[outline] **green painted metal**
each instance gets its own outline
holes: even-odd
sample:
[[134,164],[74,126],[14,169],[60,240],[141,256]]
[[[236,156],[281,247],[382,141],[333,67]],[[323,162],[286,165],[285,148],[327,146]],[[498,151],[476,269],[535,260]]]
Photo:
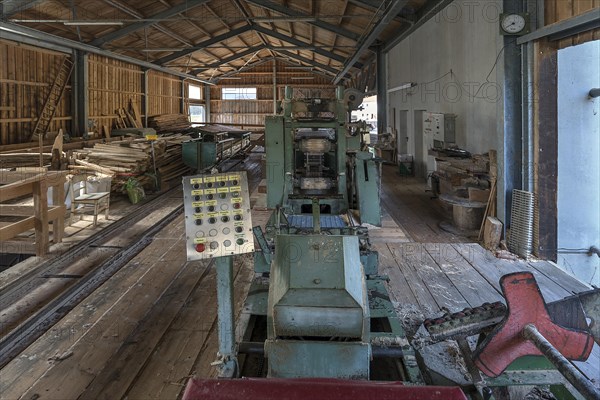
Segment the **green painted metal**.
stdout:
[[219,376],[224,377],[234,377],[237,372],[237,361],[235,349],[235,331],[233,305],[233,256],[216,257],[215,261],[217,272],[217,290],[218,312],[218,330],[220,363],[219,368]]
[[282,340],[266,341],[265,348],[269,358],[269,367],[268,376],[274,378],[305,378],[309,377],[349,379],[369,379],[369,370],[370,348],[369,344],[358,342],[325,342]]
[[267,207],[274,208],[283,204],[284,192],[286,190],[285,179],[285,171],[284,167],[285,159],[284,147],[285,143],[284,132],[284,121],[282,116],[267,116],[265,119],[265,144],[267,151],[266,164],[267,172],[266,170],[267,186]]
[[185,165],[198,171],[202,171],[214,165],[217,161],[217,144],[213,142],[202,142],[200,139],[187,141],[182,143],[182,157]]
[[368,152],[357,152],[355,159],[355,173],[356,185],[360,215],[361,223],[368,223],[377,226],[381,226],[380,195],[380,183],[379,166],[375,161],[372,154]]

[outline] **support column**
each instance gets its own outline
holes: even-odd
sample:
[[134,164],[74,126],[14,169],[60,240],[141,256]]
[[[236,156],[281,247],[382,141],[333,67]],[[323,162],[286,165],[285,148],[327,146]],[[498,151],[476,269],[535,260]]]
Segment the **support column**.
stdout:
[[73,122],[71,135],[79,137],[83,136],[88,130],[89,111],[88,82],[88,54],[80,50],[73,50],[74,71],[72,74],[72,102]]
[[142,79],[142,90],[143,94],[142,101],[142,112],[144,116],[143,123],[143,127],[148,127],[148,112],[149,108],[148,89],[148,79],[149,69],[145,69],[142,71],[144,71]]
[[235,338],[233,285],[233,256],[225,256],[216,258],[215,262],[217,270],[217,289],[218,311],[218,329],[220,369],[219,376],[230,378],[235,376],[237,372],[237,361],[235,353]]
[[[523,182],[522,178],[523,170],[523,154],[522,143],[523,139],[521,102],[522,98],[522,71],[521,48],[516,43],[516,37],[510,36],[504,36],[503,41],[504,48],[501,60],[500,77],[503,82],[503,91],[501,99],[502,110],[499,121],[502,129],[499,142],[498,173],[498,218],[504,222],[505,229],[509,226],[511,215],[512,189],[522,189]],[[522,2],[518,0],[503,0],[503,13],[515,13],[522,12]]]
[[210,104],[211,96],[211,86],[209,85],[205,85],[204,87],[205,113],[205,122],[210,123],[211,121],[211,108]]
[[387,125],[387,110],[388,106],[387,101],[387,78],[386,57],[383,51],[383,45],[377,48],[377,58],[376,62],[377,66],[377,112],[378,130],[378,134],[385,133]]
[[273,61],[273,74],[272,78],[273,82],[273,114],[277,114],[277,81],[276,77],[277,69],[276,65],[277,61],[275,58]]

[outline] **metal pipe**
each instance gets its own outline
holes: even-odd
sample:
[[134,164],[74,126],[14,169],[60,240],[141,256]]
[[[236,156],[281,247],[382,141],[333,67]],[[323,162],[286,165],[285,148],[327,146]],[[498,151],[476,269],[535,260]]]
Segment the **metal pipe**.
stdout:
[[590,380],[585,377],[580,371],[555,348],[552,345],[537,329],[534,324],[527,324],[524,328],[522,333],[524,337],[532,342],[548,359],[567,380],[587,399],[600,399],[600,390],[595,387]]
[[[402,348],[398,346],[389,346],[371,345],[373,358],[400,358],[404,356]],[[241,342],[238,346],[238,352],[241,354],[249,354],[264,355],[264,342]]]
[[595,98],[600,97],[600,88],[594,88],[589,91],[589,95],[591,98]]

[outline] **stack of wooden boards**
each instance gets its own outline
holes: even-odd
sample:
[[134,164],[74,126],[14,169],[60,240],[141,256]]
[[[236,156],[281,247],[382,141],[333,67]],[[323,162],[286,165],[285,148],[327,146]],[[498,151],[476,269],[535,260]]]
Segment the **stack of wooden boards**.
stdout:
[[[105,144],[97,143],[93,147],[77,151],[73,153],[72,163],[82,169],[88,169],[113,176],[111,190],[115,192],[122,192],[124,183],[131,177],[135,178],[148,189],[156,189],[157,183],[162,189],[170,181],[190,171],[182,162],[182,152],[181,142],[192,138],[187,135],[176,134],[160,137],[153,143],[145,139],[134,139]],[[152,147],[154,147],[154,161],[152,157]],[[154,168],[156,164],[156,178],[154,178]]]
[[148,126],[155,129],[157,133],[174,132],[179,132],[189,130],[191,126],[187,115],[181,114],[165,114],[163,115],[158,115],[149,117],[148,122]]
[[[117,129],[132,128],[142,128],[143,124],[141,119],[141,115],[137,106],[137,104],[130,99],[129,102],[129,109],[122,107],[115,110],[116,116],[115,122],[114,124]],[[109,137],[110,133],[106,131],[106,127],[104,127],[106,136]]]
[[439,193],[442,194],[467,199],[470,201],[487,202],[490,194],[490,178],[489,171],[490,165],[489,154],[482,155],[473,155],[468,158],[459,158],[440,155],[435,155],[437,167],[434,173],[439,182]]

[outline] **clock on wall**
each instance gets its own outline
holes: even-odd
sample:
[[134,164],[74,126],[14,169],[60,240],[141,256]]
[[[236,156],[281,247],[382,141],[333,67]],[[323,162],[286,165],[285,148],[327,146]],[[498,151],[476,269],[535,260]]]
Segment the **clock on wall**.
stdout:
[[528,13],[504,13],[500,15],[500,31],[502,35],[521,35],[526,34],[530,32],[530,19]]

